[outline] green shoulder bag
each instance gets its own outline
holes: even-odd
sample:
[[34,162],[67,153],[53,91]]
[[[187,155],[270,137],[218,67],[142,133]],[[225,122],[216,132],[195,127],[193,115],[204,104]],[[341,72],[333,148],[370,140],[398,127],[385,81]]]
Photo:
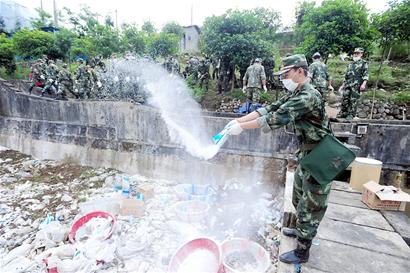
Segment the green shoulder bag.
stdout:
[[345,170],[355,159],[355,154],[331,134],[328,134],[316,145],[312,151],[302,158],[300,162],[301,167],[309,172],[320,184],[325,185],[333,181],[333,179]]

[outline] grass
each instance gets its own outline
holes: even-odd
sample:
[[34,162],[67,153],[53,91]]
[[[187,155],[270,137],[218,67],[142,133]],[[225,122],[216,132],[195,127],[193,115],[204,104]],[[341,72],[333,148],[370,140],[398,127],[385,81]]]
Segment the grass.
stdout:
[[391,100],[396,103],[410,103],[410,90],[406,90],[408,91],[400,91],[392,95]]
[[14,73],[10,74],[7,73],[5,68],[4,67],[0,67],[0,77],[7,80],[16,79],[28,79],[30,71],[29,67],[26,66],[26,65],[19,63],[18,65],[17,63],[16,69]]

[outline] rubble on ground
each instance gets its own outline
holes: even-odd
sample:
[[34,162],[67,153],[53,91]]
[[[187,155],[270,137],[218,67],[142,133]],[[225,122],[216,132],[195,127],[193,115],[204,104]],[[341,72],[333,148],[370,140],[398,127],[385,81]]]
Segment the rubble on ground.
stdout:
[[[230,203],[214,202],[211,209],[214,213],[206,218],[206,222],[191,223],[182,221],[178,218],[174,205],[181,197],[177,190],[178,181],[150,179],[136,175],[129,176],[131,192],[143,185],[151,185],[155,191],[146,201],[141,215],[118,215],[118,208],[112,205],[122,198],[115,188],[116,180],[120,174],[117,170],[76,165],[68,160],[60,162],[48,160],[39,160],[15,151],[3,150],[0,154],[0,257],[0,266],[3,272],[42,272],[55,268],[60,272],[165,272],[173,253],[187,240],[201,236],[209,236],[220,242],[228,238],[237,237],[247,237],[263,245],[272,255],[272,268],[276,265],[283,198],[276,198],[265,192],[261,193],[254,203],[244,206],[239,200],[250,193],[251,188],[232,180],[215,189],[215,196],[221,200],[230,199]],[[104,240],[112,222],[99,218],[95,218],[77,232],[74,244],[70,243],[67,236],[74,222],[92,210],[105,210],[115,215],[116,223],[111,236]],[[237,199],[229,197],[231,192],[237,194]]]

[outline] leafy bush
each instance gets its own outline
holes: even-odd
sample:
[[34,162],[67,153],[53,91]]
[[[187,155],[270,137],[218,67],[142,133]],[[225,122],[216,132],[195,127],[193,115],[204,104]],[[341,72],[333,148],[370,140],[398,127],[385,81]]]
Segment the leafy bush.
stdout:
[[401,92],[394,93],[391,98],[395,103],[410,103],[410,91],[399,91]]

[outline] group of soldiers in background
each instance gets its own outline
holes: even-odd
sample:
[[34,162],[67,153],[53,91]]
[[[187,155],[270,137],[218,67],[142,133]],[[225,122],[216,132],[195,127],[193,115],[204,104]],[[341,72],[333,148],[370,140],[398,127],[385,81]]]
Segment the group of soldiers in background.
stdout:
[[48,59],[44,56],[32,64],[30,76],[31,84],[28,90],[30,94],[36,86],[41,88],[41,96],[43,96],[47,93],[51,96],[55,96],[55,100],[63,100],[67,99],[67,96],[81,99],[94,98],[102,86],[102,85],[98,75],[98,71],[105,71],[105,65],[100,55],[92,59],[91,58],[87,64],[81,57],[77,61],[78,65],[75,75],[70,72],[67,64],[57,60],[57,65],[54,60]]
[[[357,104],[360,97],[360,93],[365,90],[368,79],[368,63],[362,59],[364,51],[363,48],[355,48],[353,55],[353,62],[350,63],[345,73],[343,84],[340,86],[339,91],[342,95],[342,108],[339,114],[339,118],[354,119],[357,115]],[[256,58],[253,64],[248,67],[243,78],[243,91],[247,97],[247,102],[249,105],[258,105],[260,102],[260,96],[262,91],[267,91],[267,86],[274,82],[273,76],[274,60],[269,58],[262,62],[262,59]],[[329,93],[334,91],[332,84],[332,80],[329,74],[326,65],[322,62],[321,53],[317,52],[312,55],[313,62],[308,69],[308,76],[312,85],[320,92],[325,102],[327,102],[329,97]],[[254,110],[249,106],[247,112]]]
[[[73,75],[68,69],[68,65],[59,61],[48,60],[45,55],[31,66],[31,77],[32,83],[29,89],[30,94],[35,86],[42,87],[41,95],[48,94],[55,95],[55,99],[64,100],[67,96],[82,99],[98,98],[103,95],[103,84],[105,80],[100,75],[106,71],[106,67],[100,55],[85,62],[82,58],[77,60],[77,72]],[[217,92],[221,94],[231,89],[235,66],[232,62],[222,59],[210,59],[206,57],[191,56],[187,62],[185,68],[182,72],[178,60],[174,57],[170,57],[162,64],[169,73],[190,79],[192,84],[208,91],[210,79],[217,80]],[[368,64],[362,57],[364,52],[363,48],[356,48],[353,55],[353,61],[347,68],[342,86],[338,90],[343,93],[341,113],[338,115],[342,118],[353,119],[357,114],[357,104],[361,92],[365,90],[368,79]],[[246,95],[248,105],[259,105],[261,93],[274,88],[277,83],[273,76],[275,61],[273,57],[262,59],[256,58],[244,73],[242,80],[243,91]],[[332,80],[322,59],[320,53],[316,52],[312,57],[313,62],[309,67],[309,77],[312,85],[322,94],[324,101],[328,101],[329,91],[333,92]],[[115,78],[112,80],[118,85],[120,81]],[[212,64],[212,73],[210,72]]]

